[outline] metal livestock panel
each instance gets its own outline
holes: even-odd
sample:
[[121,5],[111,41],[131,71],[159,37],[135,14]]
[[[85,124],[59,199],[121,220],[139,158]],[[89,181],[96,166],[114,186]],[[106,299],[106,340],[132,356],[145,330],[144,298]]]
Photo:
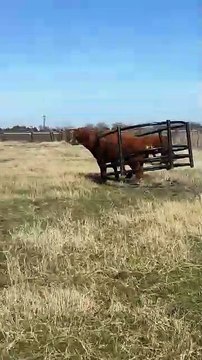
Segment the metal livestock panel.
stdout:
[[[101,135],[100,138],[105,137],[110,134],[114,134],[117,133],[119,154],[117,161],[112,163],[107,163],[107,168],[112,167],[120,167],[118,173],[122,175],[127,175],[130,171],[125,170],[125,164],[129,159],[138,155],[143,155],[150,154],[155,152],[159,153],[163,149],[161,141],[161,147],[149,149],[133,154],[128,155],[127,158],[123,156],[122,141],[122,133],[125,131],[141,128],[141,130],[151,127],[149,131],[142,132],[136,137],[149,136],[154,134],[158,134],[160,139],[163,132],[165,132],[167,137],[168,147],[167,145],[166,155],[150,158],[149,157],[144,159],[144,164],[148,164],[151,166],[144,166],[144,171],[152,171],[165,169],[169,170],[173,168],[188,166],[192,168],[194,167],[191,138],[190,131],[190,126],[188,122],[180,121],[174,121],[166,120],[168,121],[161,122],[141,124],[124,127],[119,126],[114,130],[113,130]],[[184,128],[186,135],[186,142],[183,144],[173,144],[173,130],[179,129]],[[183,159],[187,159],[185,164],[178,161]],[[114,175],[114,172],[107,175]],[[155,130],[151,129],[155,127]],[[184,153],[178,153],[182,151]]]

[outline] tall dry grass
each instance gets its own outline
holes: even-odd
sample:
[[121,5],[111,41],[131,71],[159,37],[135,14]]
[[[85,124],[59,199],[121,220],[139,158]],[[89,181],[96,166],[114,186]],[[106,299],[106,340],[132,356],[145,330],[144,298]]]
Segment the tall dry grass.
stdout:
[[63,144],[7,144],[0,144],[0,163],[3,170],[0,174],[1,199],[0,204],[1,213],[0,220],[1,241],[0,266],[1,281],[0,314],[0,350],[2,359],[172,359],[202,359],[201,322],[201,296],[202,280],[201,273],[202,207],[201,152],[195,153],[196,168],[155,173],[146,177],[144,183],[140,188],[120,187],[111,184],[101,186],[89,180],[85,175],[97,170],[97,165],[84,148]]

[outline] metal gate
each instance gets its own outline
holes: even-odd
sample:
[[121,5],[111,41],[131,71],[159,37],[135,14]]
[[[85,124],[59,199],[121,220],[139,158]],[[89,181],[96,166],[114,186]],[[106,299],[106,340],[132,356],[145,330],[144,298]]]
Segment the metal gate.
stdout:
[[[117,128],[100,136],[104,137],[110,134],[117,133],[118,143],[119,156],[116,162],[111,163],[107,163],[107,168],[115,166],[121,169],[117,172],[123,176],[127,174],[127,170],[125,168],[125,163],[129,158],[134,157],[141,153],[131,154],[124,159],[122,148],[122,135],[123,131],[136,130],[140,129],[143,130],[151,126],[154,129],[137,135],[135,135],[139,137],[144,136],[148,136],[154,134],[159,134],[159,137],[165,132],[167,136],[167,144],[168,142],[167,152],[166,156],[159,156],[151,158],[147,157],[144,161],[144,171],[150,171],[161,170],[165,169],[169,170],[173,168],[186,167],[188,166],[192,168],[194,167],[191,139],[190,130],[190,126],[188,122],[180,121],[173,121],[167,120],[163,122],[157,122],[127,126],[125,127],[117,126]],[[173,144],[173,131],[178,129],[184,129],[186,136],[186,144]],[[152,151],[156,151],[157,154],[163,149],[162,147],[154,148],[153,146]],[[178,161],[183,159],[188,160],[184,163]],[[151,152],[151,149],[149,149],[144,151],[144,153]],[[109,176],[114,175],[114,172],[106,174]]]

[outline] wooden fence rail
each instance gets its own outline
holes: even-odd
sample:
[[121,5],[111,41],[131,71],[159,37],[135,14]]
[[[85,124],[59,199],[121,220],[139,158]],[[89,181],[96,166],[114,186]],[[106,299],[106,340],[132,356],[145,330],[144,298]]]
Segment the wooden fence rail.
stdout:
[[64,134],[61,130],[61,132],[49,131],[51,132],[1,132],[0,135],[0,141],[11,141],[40,142],[60,141],[65,140],[64,138]]

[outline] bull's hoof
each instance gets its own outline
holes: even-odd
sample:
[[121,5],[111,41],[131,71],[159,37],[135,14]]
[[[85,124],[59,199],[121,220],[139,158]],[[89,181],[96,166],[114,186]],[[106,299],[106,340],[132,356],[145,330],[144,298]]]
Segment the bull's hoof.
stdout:
[[133,171],[131,170],[127,172],[125,178],[127,179],[131,179],[133,175]]
[[137,179],[136,177],[132,177],[129,181],[130,184],[137,187],[141,186],[142,182],[143,184],[143,179]]
[[135,181],[131,183],[133,184],[131,185],[138,187],[142,184],[141,183],[140,181]]
[[125,176],[123,175],[119,177],[119,181],[124,182],[125,180]]

